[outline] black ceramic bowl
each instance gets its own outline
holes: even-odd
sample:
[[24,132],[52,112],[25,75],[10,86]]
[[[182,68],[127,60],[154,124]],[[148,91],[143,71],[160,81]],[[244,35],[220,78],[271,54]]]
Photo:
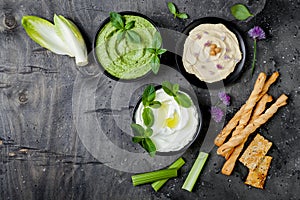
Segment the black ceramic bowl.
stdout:
[[[204,17],[206,18],[201,18],[194,21],[187,26],[186,26],[182,32],[184,35],[178,42],[176,46],[176,54],[175,58],[177,65],[178,69],[189,82],[198,87],[205,88],[212,88],[217,87],[217,88],[221,86],[230,84],[234,82],[241,74],[243,70],[245,62],[246,56],[246,52],[245,43],[242,36],[236,26],[232,23],[223,19],[215,17]],[[216,24],[220,23],[226,26],[229,30],[235,34],[238,40],[240,49],[242,53],[242,58],[236,65],[234,71],[227,76],[226,79],[223,79],[223,84],[220,81],[212,83],[207,83],[199,79],[193,74],[188,73],[185,69],[182,62],[182,58],[185,40],[189,34],[189,32],[199,25],[202,24],[206,24],[208,23],[212,24]]]
[[[131,79],[123,79],[119,77],[117,77],[108,72],[99,61],[96,49],[97,43],[97,39],[100,32],[104,27],[106,24],[110,22],[110,17],[108,17],[102,22],[96,32],[93,42],[93,55],[96,62],[99,66],[102,72],[108,77],[114,80],[119,81],[128,82],[136,80],[140,80],[140,79],[144,78],[151,73],[152,73],[151,69],[145,74],[139,77]],[[128,11],[122,11],[124,12],[119,12],[119,14],[124,15],[129,15],[141,17],[148,21],[155,27],[158,32],[159,30],[153,20],[142,14],[136,12]]]
[[[193,136],[192,140],[187,143],[184,147],[179,150],[175,151],[163,152],[158,151],[157,150],[156,155],[165,156],[170,156],[180,154],[185,152],[196,139],[200,133],[202,129],[202,123],[203,119],[201,110],[199,106],[197,96],[190,92],[192,91],[189,91],[183,88],[180,88],[180,92],[181,91],[189,95],[189,96],[192,100],[194,105],[196,108],[198,115],[198,123],[196,131]],[[135,122],[135,115],[137,110],[139,106],[142,102],[142,97],[140,97],[135,106],[133,110],[132,120],[134,124]],[[162,86],[160,85],[156,86],[155,87],[156,92],[157,90],[162,89]]]

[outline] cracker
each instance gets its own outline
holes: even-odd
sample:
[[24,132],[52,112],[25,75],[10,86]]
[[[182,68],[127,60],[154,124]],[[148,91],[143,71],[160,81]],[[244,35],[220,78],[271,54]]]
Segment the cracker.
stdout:
[[245,184],[250,185],[257,188],[263,189],[264,183],[266,179],[269,168],[271,163],[272,157],[270,156],[265,156],[261,163],[259,164],[255,170],[249,170],[249,172],[245,182]]
[[247,167],[251,170],[254,170],[264,158],[268,151],[272,145],[272,142],[270,142],[263,137],[259,134],[257,134],[253,141],[252,141],[243,154],[240,158],[239,161],[241,162]]

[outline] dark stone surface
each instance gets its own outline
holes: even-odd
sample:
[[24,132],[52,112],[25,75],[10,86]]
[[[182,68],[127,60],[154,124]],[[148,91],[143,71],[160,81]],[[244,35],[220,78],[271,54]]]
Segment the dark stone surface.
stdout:
[[[125,0],[117,1],[76,0],[64,1],[21,1],[0,0],[0,199],[221,199],[300,199],[300,160],[299,95],[300,87],[299,48],[300,2],[296,0],[259,0],[240,1],[234,0],[174,1],[180,11],[189,13],[190,18],[186,20],[173,19],[167,9],[166,2],[158,0],[140,1]],[[281,75],[269,92],[275,98],[284,93],[289,96],[288,105],[280,109],[274,117],[257,131],[274,143],[268,154],[273,157],[264,190],[252,188],[243,183],[248,171],[242,164],[238,163],[232,175],[226,176],[219,173],[225,160],[216,154],[216,146],[211,151],[209,159],[192,193],[180,189],[197,155],[204,136],[200,136],[182,156],[186,161],[177,178],[171,180],[158,192],[154,192],[149,185],[133,187],[131,181],[131,173],[126,172],[148,164],[148,169],[157,168],[157,164],[171,162],[172,158],[161,161],[159,157],[155,162],[151,163],[146,159],[129,166],[124,157],[124,171],[113,169],[108,162],[113,162],[115,158],[106,157],[96,158],[93,150],[102,152],[106,155],[112,154],[111,149],[103,149],[97,142],[89,149],[82,138],[90,132],[78,131],[86,127],[89,122],[83,123],[86,115],[80,112],[92,98],[96,106],[95,110],[84,110],[92,113],[105,129],[110,140],[117,146],[123,149],[139,152],[129,141],[125,133],[115,126],[111,117],[113,116],[118,126],[127,126],[115,119],[121,119],[128,110],[120,108],[115,110],[111,107],[114,103],[110,98],[120,85],[104,76],[92,76],[96,66],[91,55],[90,64],[87,68],[77,68],[72,58],[56,55],[42,48],[29,39],[20,24],[23,15],[36,15],[51,20],[54,13],[61,14],[73,20],[80,28],[90,49],[96,29],[108,15],[109,11],[123,11],[127,10],[140,12],[153,19],[158,26],[176,31],[180,31],[193,20],[201,17],[214,16],[230,20],[238,26],[245,38],[248,55],[245,69],[238,80],[225,88],[232,98],[232,103],[227,110],[226,121],[230,119],[247,98],[251,91],[256,77],[260,71],[270,74],[274,71],[279,71]],[[247,31],[255,25],[261,26],[267,32],[267,39],[258,42],[258,50],[256,70],[252,78],[250,70],[253,42],[247,35]],[[255,16],[244,22],[234,20],[229,11],[230,6],[241,1],[246,4]],[[199,99],[200,107],[204,109],[205,117],[209,118],[207,111],[211,104],[210,95],[218,92],[193,87]],[[173,55],[169,53],[163,56],[162,63],[174,67],[175,63]],[[175,77],[184,84],[184,80],[179,76]],[[96,82],[96,89],[90,88]],[[24,152],[24,148],[29,150]]]

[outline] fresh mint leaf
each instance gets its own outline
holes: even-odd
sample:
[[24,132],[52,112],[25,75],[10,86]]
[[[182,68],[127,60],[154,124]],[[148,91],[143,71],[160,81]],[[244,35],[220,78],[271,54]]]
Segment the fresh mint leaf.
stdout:
[[144,129],[141,125],[133,123],[131,124],[131,128],[134,134],[134,136],[139,137],[144,137],[145,133],[144,135],[145,130]]
[[154,131],[150,128],[147,128],[145,131],[145,137],[147,138],[152,136],[153,132]]
[[172,90],[175,95],[177,95],[177,94],[179,90],[179,84],[175,84],[172,86]]
[[153,101],[150,103],[149,104],[150,107],[155,109],[161,107],[161,103],[158,101]]
[[168,2],[168,5],[167,3],[169,11],[173,14],[175,15],[177,11],[176,7],[172,2]]
[[171,96],[175,96],[175,94],[173,92],[172,84],[170,82],[166,81],[165,80],[162,84],[162,87],[165,92],[169,95]]
[[125,20],[123,16],[122,16],[118,13],[114,12],[110,12],[110,21],[115,28],[120,29],[124,29]]
[[189,16],[185,13],[177,13],[176,16],[177,17],[181,19],[187,19],[188,17]]
[[125,31],[121,30],[120,30],[117,35],[117,40],[118,44],[121,40],[123,40],[125,36]]
[[127,23],[126,22],[125,29],[128,30],[132,29],[135,25],[135,21],[131,21]]
[[147,127],[151,127],[154,123],[154,115],[152,110],[150,109],[152,108],[144,108],[142,114],[143,121],[144,123]]
[[158,55],[160,55],[166,52],[168,50],[164,49],[159,49],[156,51]]
[[153,49],[160,49],[160,48],[162,44],[162,38],[159,32],[157,31],[156,31],[153,36],[153,41],[152,43]]
[[156,95],[155,91],[155,87],[152,85],[148,85],[145,89],[142,96],[142,102],[144,106],[150,105],[148,104],[154,100]]
[[141,137],[140,137],[134,136],[136,137],[132,137],[132,142],[137,143],[143,142],[141,141],[145,138]]
[[156,55],[155,55],[151,58],[150,65],[152,70],[154,74],[157,74],[159,70],[160,66],[160,60],[158,56]]
[[189,108],[192,104],[192,103],[189,97],[186,95],[182,93],[178,93],[174,98],[177,103],[181,106],[187,108]]
[[230,8],[231,12],[231,13],[236,19],[241,20],[245,20],[250,17],[253,16],[245,5],[241,4],[238,4],[234,5]]
[[146,139],[142,140],[142,146],[150,155],[152,158],[155,154],[156,152],[156,147],[152,140],[149,138],[144,138]]
[[127,30],[126,33],[126,38],[131,42],[135,43],[139,43],[141,42],[141,38],[139,34],[136,32],[132,30]]

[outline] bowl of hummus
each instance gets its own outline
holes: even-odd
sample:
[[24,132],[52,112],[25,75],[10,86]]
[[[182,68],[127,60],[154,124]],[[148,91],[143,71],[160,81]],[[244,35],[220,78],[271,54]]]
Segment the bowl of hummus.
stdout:
[[177,45],[177,49],[176,62],[181,73],[194,85],[206,88],[209,84],[210,86],[217,85],[222,81],[225,85],[233,82],[238,78],[242,71],[244,66],[246,54],[244,40],[234,24],[222,19],[214,17],[208,17],[196,20],[186,27],[183,32],[186,36],[181,39]]
[[95,60],[99,65],[105,75],[115,80],[125,80],[123,81],[138,79],[150,73],[151,67],[149,64],[152,56],[151,52],[145,50],[149,47],[152,47],[154,33],[158,31],[153,21],[149,18],[139,13],[128,11],[118,13],[124,18],[126,25],[134,21],[134,27],[129,29],[139,35],[139,42],[129,42],[126,37],[120,38],[121,33],[112,23],[109,17],[103,21],[95,35],[94,42],[94,49],[93,51]]
[[[168,95],[163,89],[162,86],[155,86],[156,94],[154,101],[159,101],[162,105],[158,108],[152,108],[154,118],[154,122],[151,128],[154,131],[150,138],[156,146],[156,155],[175,155],[184,152],[194,141],[197,137],[201,130],[202,124],[202,116],[201,111],[198,105],[198,101],[196,96],[190,95],[189,96],[190,92],[182,89],[179,90],[179,93],[185,94],[190,100],[192,102],[190,107],[184,107],[180,105],[174,100],[173,96]],[[142,126],[146,129],[143,119],[142,114],[144,107],[141,98],[136,105],[133,111],[133,122]]]

